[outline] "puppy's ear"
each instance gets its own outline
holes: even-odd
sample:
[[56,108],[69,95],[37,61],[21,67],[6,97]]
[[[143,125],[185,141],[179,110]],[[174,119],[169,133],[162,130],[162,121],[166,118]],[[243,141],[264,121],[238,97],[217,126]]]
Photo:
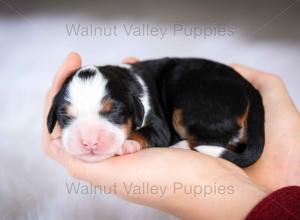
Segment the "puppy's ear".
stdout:
[[55,126],[57,119],[57,102],[54,97],[53,102],[47,117],[47,124],[48,132],[51,134]]
[[144,107],[139,98],[135,96],[133,98],[132,96],[132,101],[133,117],[133,127],[136,128],[141,127],[142,123],[143,123],[144,113]]

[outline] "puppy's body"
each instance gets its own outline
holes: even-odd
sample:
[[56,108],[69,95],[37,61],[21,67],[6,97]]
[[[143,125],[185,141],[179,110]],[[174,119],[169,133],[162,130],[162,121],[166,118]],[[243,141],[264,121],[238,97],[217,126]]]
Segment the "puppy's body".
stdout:
[[[190,148],[207,153],[216,156],[220,156],[243,167],[252,164],[258,159],[262,152],[264,143],[264,111],[261,96],[254,87],[231,68],[222,64],[202,59],[166,59],[146,61],[135,64],[133,67],[141,76],[155,93],[153,97],[160,105],[170,132],[170,143],[175,144],[182,139],[186,139]],[[151,104],[155,106],[156,102]]]
[[[253,86],[232,69],[222,64],[202,59],[188,59],[167,58],[155,60],[145,61],[137,63],[128,68],[123,68],[115,66],[106,66],[77,71],[74,77],[65,83],[64,88],[60,91],[67,90],[57,95],[56,99],[65,100],[67,92],[70,96],[70,89],[75,77],[93,81],[94,74],[102,74],[104,91],[99,88],[99,105],[93,117],[100,117],[98,125],[102,131],[113,128],[119,131],[120,141],[110,143],[117,146],[113,148],[106,146],[100,146],[96,140],[98,148],[95,154],[99,154],[101,148],[108,148],[109,156],[118,151],[117,147],[123,140],[125,148],[132,147],[132,143],[137,144],[143,148],[150,147],[164,147],[175,144],[184,139],[188,147],[214,156],[219,156],[244,167],[254,163],[261,155],[264,143],[264,113],[261,96]],[[74,97],[67,103],[62,101],[59,103],[54,101],[53,106],[65,105],[73,119],[65,128],[62,123],[58,123],[67,131],[81,117],[74,111],[75,107]],[[53,113],[48,122],[50,133],[53,128],[55,119],[62,122],[53,107]],[[106,140],[108,135],[96,136],[86,139]],[[79,131],[79,142],[87,138],[82,138],[83,131]],[[104,128],[101,123],[108,124]],[[78,123],[77,129],[82,129]],[[126,131],[121,134],[126,126]],[[127,142],[134,139],[135,142]],[[104,145],[109,142],[103,141]],[[66,145],[71,144],[66,141]]]

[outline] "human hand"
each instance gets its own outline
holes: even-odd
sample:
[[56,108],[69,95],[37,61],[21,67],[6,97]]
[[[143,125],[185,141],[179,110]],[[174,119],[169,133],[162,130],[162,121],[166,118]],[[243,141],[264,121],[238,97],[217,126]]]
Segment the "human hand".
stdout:
[[[47,133],[46,120],[44,120],[44,132],[43,145],[45,150],[48,155],[66,167],[70,174],[75,177],[89,182],[95,185],[108,186],[116,185],[114,193],[119,196],[127,200],[160,209],[183,218],[195,219],[204,218],[215,218],[219,219],[224,218],[239,219],[244,218],[257,202],[266,195],[266,190],[258,186],[250,181],[242,170],[229,162],[222,159],[210,157],[196,152],[177,149],[163,148],[155,148],[143,150],[134,154],[110,158],[98,163],[86,163],[77,159],[65,152],[60,139],[61,134],[58,126],[56,126],[52,134]],[[75,53],[71,53],[66,59],[56,75],[55,79],[46,97],[44,116],[46,118],[48,112],[54,95],[57,93],[65,80],[73,71],[79,68],[81,64],[81,60],[79,55]],[[232,187],[233,193],[218,194],[218,192],[210,192],[208,196],[200,192],[195,192],[191,194],[186,193],[183,188],[177,189],[176,193],[174,188],[176,183],[187,188],[197,186],[209,188],[216,187]],[[155,187],[166,187],[163,195],[128,192],[123,184],[131,184],[142,185],[140,184],[147,183]],[[240,204],[239,209],[234,213],[228,213],[227,210],[233,208],[236,204]],[[125,63],[133,63],[137,61],[135,58],[129,58]],[[218,212],[212,211],[215,206],[220,207]],[[245,197],[249,198],[246,200],[242,199]]]
[[[228,210],[239,204],[239,209],[235,212],[230,214],[231,219],[244,218],[251,208],[262,198],[266,195],[267,191],[263,189],[249,179],[242,170],[229,162],[218,158],[213,158],[196,152],[177,149],[169,149],[163,148],[147,149],[134,154],[120,157],[114,157],[98,163],[86,163],[79,160],[66,153],[63,148],[60,139],[60,131],[57,127],[52,138],[48,133],[46,128],[44,131],[44,147],[49,156],[55,159],[67,168],[71,175],[77,178],[82,179],[97,185],[102,185],[109,186],[116,183],[119,187],[113,192],[125,199],[160,209],[184,218],[194,219],[205,218],[224,218],[229,217],[223,214]],[[190,186],[198,185],[203,186],[212,186],[217,183],[218,186],[234,186],[235,191],[234,195],[226,194],[227,195],[214,194],[205,198],[201,195],[195,198],[182,191],[175,194],[172,190],[172,186],[175,182]],[[81,63],[79,55],[73,53],[69,55],[62,67],[60,68],[46,99],[45,108],[45,115],[47,115],[52,98],[59,89],[63,82],[75,69],[79,68]],[[129,193],[122,185],[126,183],[140,184],[146,182],[154,186],[167,186],[165,195],[161,198],[156,195],[135,194]],[[212,207],[216,206],[221,207],[217,212],[212,211]],[[132,59],[127,63],[133,63],[137,61]],[[246,172],[251,174],[250,170]]]
[[245,168],[246,173],[256,182],[269,188],[270,189],[275,190],[290,185],[300,185],[300,115],[288,93],[282,80],[278,76],[252,69],[242,65],[232,64],[231,66],[245,78],[255,87],[259,90],[262,96],[265,110],[265,144],[264,151],[260,159],[254,164],[249,167]]
[[45,151],[48,155],[54,159],[55,159],[55,156],[57,148],[51,146],[56,146],[57,144],[61,144],[61,132],[60,128],[56,122],[56,124],[51,135],[49,134],[46,121],[49,110],[52,104],[52,102],[53,98],[60,89],[62,86],[65,80],[77,69],[81,67],[81,58],[77,53],[71,52],[60,67],[55,76],[52,84],[48,92],[47,93],[45,100],[44,112],[43,117],[44,115],[43,128],[43,146]]

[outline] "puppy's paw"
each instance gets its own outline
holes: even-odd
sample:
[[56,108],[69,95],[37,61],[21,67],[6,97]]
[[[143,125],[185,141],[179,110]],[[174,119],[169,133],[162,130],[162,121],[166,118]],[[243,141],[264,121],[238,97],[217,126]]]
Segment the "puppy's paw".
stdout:
[[119,152],[117,152],[117,155],[122,155],[129,154],[137,152],[141,150],[141,146],[140,146],[139,142],[138,142],[134,140],[126,140],[123,144],[123,145]]

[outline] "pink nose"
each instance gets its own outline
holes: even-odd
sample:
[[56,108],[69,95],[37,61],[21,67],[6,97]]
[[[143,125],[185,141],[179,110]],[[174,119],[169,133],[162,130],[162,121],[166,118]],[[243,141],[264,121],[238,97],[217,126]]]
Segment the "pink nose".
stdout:
[[82,139],[82,143],[83,147],[90,150],[93,150],[98,149],[96,148],[100,145],[99,144],[98,140],[95,140],[91,139],[93,140],[88,140]]
[[84,126],[80,129],[80,135],[81,143],[82,147],[88,150],[95,150],[100,147],[100,140],[99,131],[92,127],[88,127]]

